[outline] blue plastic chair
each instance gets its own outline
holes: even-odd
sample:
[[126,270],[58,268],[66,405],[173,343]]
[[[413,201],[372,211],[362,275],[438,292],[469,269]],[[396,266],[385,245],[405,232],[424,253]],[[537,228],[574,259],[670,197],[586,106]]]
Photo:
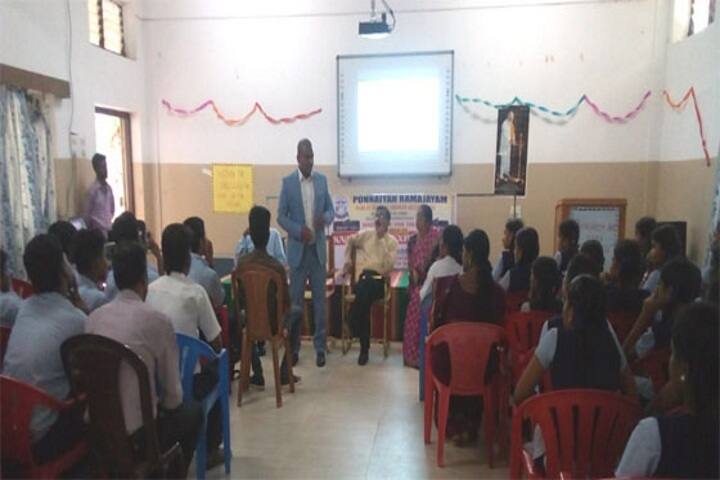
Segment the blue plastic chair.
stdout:
[[229,393],[229,369],[228,354],[226,349],[222,349],[218,355],[208,344],[196,338],[178,333],[176,335],[179,352],[179,365],[183,391],[183,401],[193,401],[193,378],[198,362],[202,359],[209,361],[218,360],[218,385],[201,401],[203,412],[204,423],[200,433],[196,449],[196,464],[197,478],[201,480],[205,479],[207,460],[207,417],[211,409],[218,400],[220,401],[223,430],[223,440],[225,473],[229,475],[230,471],[231,454],[229,411],[228,399]]
[[421,303],[420,308],[419,343],[419,401],[424,402],[425,370],[425,342],[428,335],[428,331],[429,319],[433,300],[432,295],[428,295]]

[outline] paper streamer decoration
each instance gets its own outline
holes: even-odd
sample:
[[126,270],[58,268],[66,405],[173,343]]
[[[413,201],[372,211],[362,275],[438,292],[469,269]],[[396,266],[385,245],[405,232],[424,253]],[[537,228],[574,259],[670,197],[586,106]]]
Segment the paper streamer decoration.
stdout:
[[[465,107],[464,103],[475,103],[498,109],[506,108],[513,105],[524,105],[555,117],[562,117],[566,118],[574,116],[582,103],[587,103],[594,112],[609,123],[623,124],[635,118],[644,107],[652,92],[648,90],[634,109],[621,116],[612,116],[603,110],[584,93],[574,106],[564,111],[553,110],[548,107],[514,97],[511,102],[504,104],[498,104],[476,97],[463,97],[456,94],[456,99],[466,112],[474,114]],[[710,156],[708,151],[701,113],[698,104],[694,87],[690,87],[680,102],[674,102],[667,91],[663,91],[663,95],[669,105],[676,111],[683,109],[688,100],[692,98],[703,150],[707,166],[710,166]]]
[[259,103],[255,102],[253,108],[246,114],[240,118],[236,119],[228,118],[222,113],[213,100],[207,100],[194,109],[189,110],[175,107],[168,101],[164,99],[160,101],[169,113],[182,117],[188,117],[196,114],[210,106],[219,119],[229,126],[243,126],[255,113],[260,112],[267,121],[273,125],[294,123],[298,120],[304,120],[309,118],[322,112],[322,107],[305,113],[301,113],[293,116],[276,118],[269,115]]
[[639,103],[634,109],[622,116],[612,116],[601,109],[586,95],[582,95],[575,105],[564,111],[554,110],[546,106],[523,100],[516,96],[509,103],[503,104],[495,104],[479,98],[472,98],[456,96],[457,101],[462,104],[467,102],[478,103],[494,108],[499,109],[506,108],[513,105],[522,105],[556,117],[569,117],[575,115],[580,106],[583,102],[587,103],[595,113],[610,123],[624,123],[633,118],[643,109],[647,100],[651,95],[651,91],[647,91]]
[[213,199],[213,211],[217,213],[247,213],[253,207],[253,167],[249,165],[223,164],[212,164],[212,171]]
[[706,164],[709,168],[711,164],[710,157],[707,147],[707,143],[704,131],[703,123],[695,92],[694,87],[690,87],[683,97],[681,101],[676,103],[672,100],[668,92],[663,89],[663,95],[669,105],[676,111],[683,109],[689,98],[692,98],[695,112],[704,155],[706,160]]

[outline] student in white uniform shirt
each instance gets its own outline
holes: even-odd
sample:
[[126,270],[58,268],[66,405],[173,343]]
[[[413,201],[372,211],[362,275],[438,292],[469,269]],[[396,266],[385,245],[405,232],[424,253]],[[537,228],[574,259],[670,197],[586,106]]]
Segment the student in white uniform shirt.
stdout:
[[[218,353],[222,347],[220,335],[221,329],[214,313],[212,305],[205,289],[187,277],[191,262],[190,244],[192,233],[189,228],[176,222],[166,227],[162,235],[162,253],[165,274],[150,284],[146,302],[151,307],[166,315],[172,322],[175,332],[198,338],[202,334],[211,347]],[[208,460],[208,469],[223,459],[219,447],[222,435],[219,402],[211,409],[208,418],[207,442]],[[218,382],[218,366],[216,361],[203,366],[201,373],[195,373],[193,392],[195,399],[201,400]]]
[[74,244],[74,256],[76,268],[78,275],[78,292],[88,309],[88,314],[109,301],[101,287],[107,276],[108,266],[104,254],[104,248],[105,242],[103,234],[98,230],[83,230],[77,233]]
[[432,299],[433,285],[435,279],[447,276],[457,275],[462,273],[462,261],[463,235],[461,229],[455,225],[450,225],[443,230],[439,248],[439,252],[440,258],[433,263],[430,267],[420,291],[420,298],[423,303],[427,299]]
[[212,242],[206,237],[204,221],[198,217],[189,217],[184,221],[184,225],[189,228],[192,233],[191,244],[191,265],[188,277],[203,287],[206,291],[215,308],[217,308],[224,304],[225,296],[225,292],[219,277],[213,268],[213,249]]
[[11,290],[10,279],[9,273],[7,269],[7,255],[4,250],[0,249],[0,326],[12,328],[21,304],[22,300],[15,292]]
[[718,345],[718,307],[707,303],[695,303],[684,309],[679,315],[674,325],[672,339],[672,353],[669,367],[670,377],[669,384],[682,392],[683,403],[677,414],[649,417],[641,420],[629,438],[625,451],[615,472],[616,478],[647,478],[651,477],[668,478],[718,478],[718,456],[720,431],[718,417],[719,362]]
[[671,225],[661,225],[654,230],[652,234],[651,249],[647,257],[649,268],[643,281],[642,285],[642,289],[652,293],[657,287],[660,277],[660,270],[669,260],[682,255],[682,247],[680,239],[676,229]]

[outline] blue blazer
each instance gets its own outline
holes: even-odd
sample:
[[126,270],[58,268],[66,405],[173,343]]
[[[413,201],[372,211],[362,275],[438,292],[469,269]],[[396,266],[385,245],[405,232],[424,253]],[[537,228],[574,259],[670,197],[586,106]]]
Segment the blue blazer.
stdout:
[[[287,259],[290,267],[298,267],[302,260],[304,244],[301,239],[302,228],[305,224],[305,216],[298,170],[296,169],[289,175],[283,178],[278,209],[278,223],[288,234]],[[326,176],[314,171],[312,175],[314,187],[314,207],[313,218],[320,213],[324,219],[325,225],[329,225],[334,217],[334,208],[332,199],[329,193]],[[315,247],[317,251],[318,258],[323,266],[326,262],[327,252],[327,243],[324,229],[315,232]],[[309,228],[314,229],[311,224]]]

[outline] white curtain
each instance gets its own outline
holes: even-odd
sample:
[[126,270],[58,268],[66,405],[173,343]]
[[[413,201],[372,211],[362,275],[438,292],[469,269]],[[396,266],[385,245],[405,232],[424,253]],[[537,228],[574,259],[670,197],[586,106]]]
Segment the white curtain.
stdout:
[[24,247],[33,236],[46,230],[56,217],[54,160],[52,156],[50,127],[47,120],[49,107],[39,95],[34,95],[20,89],[0,85],[0,245],[9,255],[9,270],[14,276],[23,277],[22,251]]

